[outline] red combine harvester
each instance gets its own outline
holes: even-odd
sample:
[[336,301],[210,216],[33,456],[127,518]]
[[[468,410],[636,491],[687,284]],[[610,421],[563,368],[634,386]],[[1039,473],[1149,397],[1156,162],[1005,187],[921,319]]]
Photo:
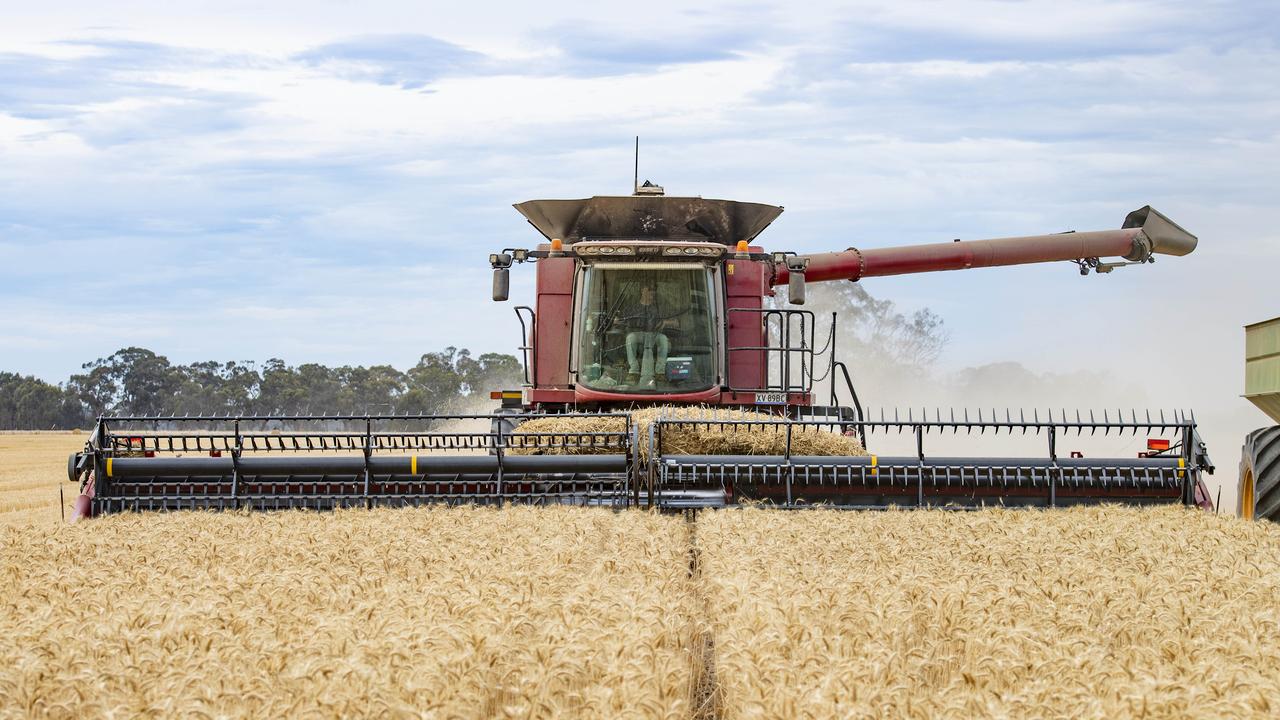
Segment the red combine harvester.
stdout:
[[[719,506],[750,498],[789,507],[820,504],[840,507],[1025,505],[1054,506],[1090,502],[1210,504],[1200,475],[1213,470],[1190,413],[1012,413],[863,414],[848,367],[837,358],[835,317],[820,348],[814,312],[771,304],[774,286],[787,285],[790,304],[803,306],[806,283],[1068,260],[1084,274],[1151,262],[1157,254],[1184,256],[1196,248],[1197,239],[1149,206],[1128,214],[1121,229],[844,251],[811,255],[766,251],[754,241],[784,209],[764,204],[665,195],[647,182],[631,196],[529,201],[515,206],[548,241],[532,249],[509,248],[491,255],[494,300],[508,300],[511,265],[536,264],[536,304],[515,308],[522,328],[525,386],[499,394],[502,410],[487,416],[293,416],[101,418],[84,451],[71,457],[69,475],[83,486],[82,513],[132,509],[330,507],[450,502],[645,505],[673,508]],[[1039,457],[935,457],[925,453],[925,437],[935,432],[1039,433],[1047,440]],[[906,456],[801,456],[789,451],[796,430],[859,435],[890,432],[914,434],[916,453]],[[671,452],[662,436],[694,430],[728,433],[775,432],[787,437],[783,452],[773,455],[693,455]],[[1134,458],[1061,457],[1056,446],[1060,437],[1100,433],[1151,435],[1148,452]],[[647,405],[694,405],[714,408],[703,419],[660,418],[641,433],[624,411]],[[515,431],[527,419],[551,415],[566,418],[618,418],[569,433]],[[713,414],[716,407],[762,410],[775,419],[735,420]],[[824,403],[814,397],[814,368],[831,380]]]

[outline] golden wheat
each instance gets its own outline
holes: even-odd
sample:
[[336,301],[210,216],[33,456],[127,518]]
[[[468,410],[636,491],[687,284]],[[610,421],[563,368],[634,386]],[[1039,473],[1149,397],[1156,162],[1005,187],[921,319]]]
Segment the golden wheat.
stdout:
[[[650,427],[659,419],[708,421],[704,424],[668,427],[661,436],[662,452],[678,454],[753,455],[782,455],[787,447],[787,430],[781,425],[730,425],[729,421],[777,421],[784,418],[748,410],[699,406],[657,406],[628,411],[632,422],[639,430],[639,456],[646,459]],[[610,451],[590,445],[592,439],[577,434],[622,431],[626,425],[621,418],[567,417],[547,416],[522,423],[509,438],[513,454],[586,454]],[[828,431],[831,427],[796,424],[791,426],[791,455],[867,455],[857,438]],[[570,435],[570,444],[545,447],[558,435]]]
[[0,715],[15,717],[257,716],[596,717],[688,717],[696,670],[686,523],[650,513],[570,508],[453,509],[330,512],[125,514],[71,526],[0,528]]
[[69,482],[66,473],[67,455],[83,448],[86,434],[79,432],[0,432],[0,525],[35,522],[50,523],[58,522],[62,517],[59,508],[60,488],[68,510],[79,492],[79,487]]
[[1242,521],[1182,508],[1145,509],[1097,507],[1057,511],[996,510],[968,513],[896,511],[877,513],[722,511],[702,515],[696,528],[703,586],[715,640],[715,672],[726,718],[807,717],[1272,717],[1280,715],[1280,526]]
[[[651,513],[564,508],[452,509],[110,516],[70,527],[57,524],[57,485],[79,435],[0,436],[0,499],[11,503],[0,538],[0,717],[162,716],[665,717],[1271,717],[1280,715],[1280,527],[1179,508],[1094,508],[1057,511],[790,513],[753,509],[703,513],[695,525]],[[698,559],[698,573],[689,575],[690,550]]]

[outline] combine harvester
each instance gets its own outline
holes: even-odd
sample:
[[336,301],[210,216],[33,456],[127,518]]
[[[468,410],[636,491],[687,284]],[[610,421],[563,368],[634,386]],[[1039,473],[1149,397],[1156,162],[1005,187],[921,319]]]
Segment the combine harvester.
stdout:
[[[507,300],[511,265],[533,263],[536,268],[536,306],[518,306],[526,383],[520,391],[494,393],[501,412],[484,416],[102,417],[83,451],[70,457],[69,477],[82,485],[78,515],[145,509],[403,506],[430,503],[559,503],[676,508],[720,506],[758,499],[784,507],[827,505],[840,507],[1029,505],[1049,507],[1094,502],[1210,504],[1200,475],[1213,470],[1190,413],[993,413],[943,412],[863,413],[848,367],[837,359],[835,317],[820,348],[814,312],[772,307],[773,287],[786,285],[791,305],[803,305],[806,283],[1047,262],[1075,262],[1081,274],[1152,262],[1156,254],[1184,256],[1196,248],[1197,239],[1149,206],[1129,213],[1121,229],[844,251],[806,256],[768,251],[753,242],[783,210],[780,206],[666,195],[648,181],[631,196],[529,201],[515,206],[548,241],[532,249],[507,249],[491,255],[494,300]],[[1036,433],[1046,441],[1037,457],[936,457],[925,452],[930,434],[962,432]],[[829,432],[861,439],[887,432],[913,435],[915,452],[906,456],[804,456],[791,453],[793,433]],[[776,433],[786,438],[781,451],[768,455],[694,455],[677,453],[666,440],[683,433]],[[1148,435],[1148,452],[1129,458],[1088,458],[1058,452],[1061,439],[1082,434]],[[662,417],[641,430],[625,411],[650,405],[711,407],[705,419]],[[525,421],[552,415],[586,432],[534,432],[518,429]],[[730,420],[721,408],[765,411],[766,419]],[[813,391],[817,367],[831,383],[824,399]]]

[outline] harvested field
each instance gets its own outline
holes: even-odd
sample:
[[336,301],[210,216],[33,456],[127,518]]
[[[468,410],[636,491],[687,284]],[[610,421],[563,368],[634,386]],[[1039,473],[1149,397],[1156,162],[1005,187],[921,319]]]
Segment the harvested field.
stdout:
[[707,612],[715,638],[715,668],[724,718],[807,717],[1274,717],[1280,714],[1280,525],[1239,521],[1183,508],[1131,509],[1105,507],[1045,512],[1002,510],[967,513],[890,511],[878,513],[723,511],[701,515],[696,532]]
[[68,513],[79,488],[67,481],[66,470],[67,455],[83,448],[87,434],[83,432],[0,432],[0,526],[17,523],[55,523],[60,521],[62,516],[59,509],[59,490],[61,484]]
[[[786,447],[787,438],[785,430],[777,426],[734,426],[713,424],[666,428],[662,438],[662,451],[682,454],[744,455],[782,455]],[[550,416],[529,421],[520,425],[510,438],[513,454],[609,452],[590,447],[570,447],[529,449],[520,447],[522,434],[616,432],[624,430],[624,422],[619,418],[561,418]],[[660,406],[629,411],[632,423],[639,427],[641,440],[640,455],[646,457],[649,427],[660,418],[672,420],[740,421],[778,421],[780,417],[752,411],[705,407]],[[791,455],[866,455],[865,451],[857,438],[797,424],[791,433]]]
[[256,716],[597,717],[687,717],[696,674],[687,528],[681,519],[636,512],[560,508],[456,509],[253,514],[180,513],[114,516],[72,526],[0,528],[0,717]]

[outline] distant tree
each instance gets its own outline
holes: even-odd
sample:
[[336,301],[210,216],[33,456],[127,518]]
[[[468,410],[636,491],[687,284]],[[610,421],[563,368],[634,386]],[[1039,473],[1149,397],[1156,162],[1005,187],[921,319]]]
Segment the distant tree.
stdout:
[[344,395],[343,388],[335,371],[323,365],[312,363],[308,363],[296,367],[296,385],[301,389],[302,411],[309,413],[349,413],[353,411]]
[[22,376],[12,373],[0,372],[0,428],[32,430],[69,429],[85,426],[88,422],[88,413],[76,394],[32,376]]
[[400,399],[398,410],[402,412],[421,413],[443,412],[460,399],[463,393],[463,380],[457,368],[459,353],[457,348],[450,346],[441,351],[422,355],[417,365],[408,371],[409,383],[408,391]]
[[[67,384],[68,388],[86,407],[90,415],[96,417],[106,414],[115,406],[119,391],[111,376],[108,368],[100,364],[86,364],[81,367],[89,372],[71,376]],[[99,359],[98,363],[105,362]]]
[[82,366],[88,373],[71,377],[71,385],[82,393],[82,400],[94,410],[100,412],[110,409],[119,414],[148,415],[171,411],[174,396],[182,384],[182,376],[164,356],[159,356],[147,349],[131,347],[118,351],[106,359],[100,359]]
[[486,397],[490,391],[517,388],[523,383],[523,367],[518,359],[511,355],[496,353],[485,353],[473,359],[463,350],[457,364],[463,384],[469,395]]
[[272,358],[263,365],[258,394],[252,406],[256,414],[300,413],[309,403],[309,393],[297,372],[278,358]]
[[261,379],[252,363],[204,361],[177,367],[176,372],[181,382],[169,412],[187,415],[241,413],[251,408],[259,392]]
[[368,367],[341,367],[336,372],[338,379],[344,390],[343,404],[347,405],[353,413],[385,413],[394,411],[400,397],[406,392],[409,380],[406,374],[388,365],[379,365]]

